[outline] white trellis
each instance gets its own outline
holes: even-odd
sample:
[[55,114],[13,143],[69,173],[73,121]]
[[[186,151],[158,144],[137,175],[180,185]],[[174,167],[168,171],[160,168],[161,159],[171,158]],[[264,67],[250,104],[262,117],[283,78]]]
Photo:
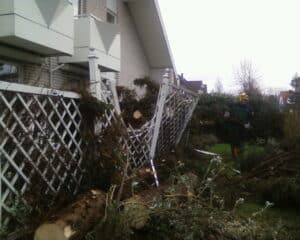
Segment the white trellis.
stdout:
[[11,211],[17,199],[29,189],[34,184],[42,184],[43,194],[57,194],[63,188],[73,193],[76,193],[81,182],[82,178],[82,154],[80,132],[80,126],[81,116],[78,107],[78,103],[79,95],[69,92],[58,91],[51,89],[33,87],[25,85],[4,82],[0,82],[0,176],[0,224],[7,224],[11,218]]
[[[5,225],[14,220],[12,209],[17,199],[21,198],[37,181],[43,189],[43,194],[54,195],[66,190],[74,194],[78,191],[84,176],[84,169],[82,169],[82,140],[80,136],[80,128],[81,116],[78,107],[80,96],[76,93],[4,82],[0,81],[0,204],[0,227]],[[132,167],[151,167],[154,174],[156,186],[159,182],[155,167],[155,159],[178,143],[187,124],[190,119],[198,100],[198,95],[192,92],[183,89],[170,83],[168,74],[166,74],[159,92],[156,109],[152,120],[139,129],[127,128],[119,115],[120,111],[115,89],[115,84],[109,80],[105,82],[101,81],[101,101],[115,105],[113,109],[106,112],[103,122],[99,123],[99,130],[112,126],[114,121],[118,121],[126,130],[126,135],[121,137],[120,141],[129,158]]]
[[198,102],[199,95],[193,92],[170,83],[168,72],[166,72],[160,90],[157,102],[157,104],[154,116],[152,120],[152,124],[154,127],[152,131],[152,136],[150,150],[149,160],[153,165],[154,159],[160,157],[164,153],[170,150],[178,144],[187,125],[190,120],[196,106]]
[[[198,101],[199,94],[180,87],[171,83],[168,72],[163,76],[163,80],[159,92],[154,115],[151,121],[147,123],[140,129],[135,129],[129,128],[128,131],[130,135],[134,138],[133,142],[137,149],[134,153],[136,158],[140,159],[141,167],[147,164],[150,165],[154,174],[155,181],[157,186],[159,185],[159,181],[155,167],[155,159],[159,157],[166,152],[178,144],[187,125],[191,118]],[[143,154],[136,154],[141,153]]]

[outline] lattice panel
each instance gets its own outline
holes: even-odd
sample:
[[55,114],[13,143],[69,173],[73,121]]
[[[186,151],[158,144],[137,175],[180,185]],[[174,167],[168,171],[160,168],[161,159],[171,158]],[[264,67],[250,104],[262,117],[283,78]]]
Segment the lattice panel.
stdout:
[[133,164],[133,166],[138,167],[138,168],[143,167],[148,164],[149,164],[150,154],[150,149],[152,137],[153,127],[153,126],[150,121],[143,126],[139,129],[134,129],[130,126],[127,130],[129,135],[130,144],[129,145],[129,153],[131,157],[131,161]]
[[[81,184],[84,173],[82,166],[82,141],[80,135],[80,127],[81,117],[78,107],[79,95],[69,92],[63,92],[17,84],[11,84],[0,81],[0,197],[1,202],[0,211],[0,226],[15,220],[13,216],[12,209],[19,198],[25,202],[24,195],[37,184],[42,194],[58,195],[62,190],[76,193]],[[117,99],[111,85],[102,85],[102,99],[107,103],[113,104],[115,108],[106,112],[102,122],[95,127],[97,132],[117,124],[125,131],[119,140],[130,161],[132,167],[146,167],[150,165],[154,173],[155,181],[158,186],[158,179],[153,161],[154,155],[157,157],[178,143],[197,103],[197,95],[169,84],[160,91],[157,103],[157,108],[152,120],[139,129],[126,128],[122,119],[118,116],[116,104]]]
[[[163,107],[161,118],[161,122],[159,128],[159,133],[156,146],[155,156],[158,157],[165,152],[169,151],[177,144],[178,144],[185,129],[190,119],[197,104],[198,100],[198,95],[192,92],[173,85],[168,83],[167,89],[165,93],[161,92],[160,94],[165,94],[167,95],[164,100],[160,100],[158,103],[158,107]],[[156,116],[156,122],[159,117],[160,116]]]
[[[0,215],[1,219],[0,223],[5,225],[9,223],[15,203],[21,196],[25,195],[32,189],[40,189],[40,194],[49,194],[49,196],[53,196],[59,193],[62,189],[75,193],[80,185],[83,174],[81,167],[82,160],[81,151],[80,124],[81,118],[78,106],[78,99],[74,98],[66,97],[57,92],[53,95],[50,91],[45,94],[45,89],[31,88],[32,93],[26,93],[22,85],[2,83],[0,86],[0,156],[1,163],[0,167],[1,205]],[[7,87],[3,91],[3,86],[9,86]]]
[[103,101],[114,106],[114,109],[110,110],[105,113],[105,117],[102,123],[99,123],[99,127],[98,130],[101,131],[105,128],[112,126],[112,124],[118,122],[125,130],[123,135],[120,139],[120,142],[123,147],[125,153],[126,150],[129,160],[133,168],[139,168],[144,166],[149,163],[149,156],[150,144],[152,135],[150,122],[146,124],[139,129],[134,129],[131,127],[126,128],[126,125],[117,113],[117,109],[119,109],[119,103],[116,95],[114,99],[114,86],[107,79],[104,85],[103,81],[101,86],[102,90],[102,94],[101,94]]

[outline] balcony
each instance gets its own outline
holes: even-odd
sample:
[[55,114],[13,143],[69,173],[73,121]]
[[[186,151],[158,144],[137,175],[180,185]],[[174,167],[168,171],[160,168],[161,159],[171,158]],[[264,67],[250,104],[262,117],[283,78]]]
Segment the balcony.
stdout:
[[60,55],[72,55],[74,48],[73,37],[74,39],[74,30],[73,5],[67,0],[0,0],[0,44],[5,46],[27,50],[29,52],[43,56]]
[[120,34],[119,30],[118,25],[105,22],[102,21],[93,16],[84,16],[78,18],[75,22],[75,26],[74,55],[71,57],[60,57],[60,62],[65,63],[74,63],[87,66],[88,62],[88,57],[90,49],[94,49],[94,53],[96,54],[99,67],[103,72],[120,71]]

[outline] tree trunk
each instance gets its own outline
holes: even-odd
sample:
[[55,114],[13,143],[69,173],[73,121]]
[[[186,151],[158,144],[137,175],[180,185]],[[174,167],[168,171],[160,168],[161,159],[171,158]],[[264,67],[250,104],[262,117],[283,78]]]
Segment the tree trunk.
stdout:
[[62,212],[53,218],[53,220],[43,224],[35,231],[34,240],[64,240],[75,239],[84,236],[96,222],[98,220],[104,216],[105,209],[106,203],[106,193],[96,190],[90,190],[90,191],[81,196],[76,202],[69,206]]

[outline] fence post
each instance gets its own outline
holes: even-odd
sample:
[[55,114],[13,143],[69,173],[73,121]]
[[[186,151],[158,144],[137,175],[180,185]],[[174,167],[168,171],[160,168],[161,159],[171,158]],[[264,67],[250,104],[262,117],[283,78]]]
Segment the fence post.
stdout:
[[153,135],[150,148],[150,161],[153,173],[155,178],[156,186],[159,186],[159,183],[158,178],[154,164],[154,160],[155,156],[157,143],[159,135],[162,120],[163,112],[167,95],[168,95],[169,85],[169,69],[167,69],[165,75],[164,73],[162,85],[159,93],[158,98],[155,115],[154,121],[154,126]]
[[110,81],[109,79],[110,84],[110,88],[113,96],[113,100],[115,109],[118,115],[122,114],[121,113],[119,102],[119,101],[116,88],[116,81],[115,79],[111,79]]
[[175,146],[176,145],[178,145],[185,130],[189,122],[192,117],[194,111],[197,105],[198,101],[194,102],[192,107],[190,111],[188,112],[188,116],[186,118],[183,126],[176,140]]
[[95,53],[95,49],[90,49],[89,55],[88,56],[89,62],[89,66],[90,84],[90,91],[93,96],[100,100],[102,100],[101,91],[101,73],[99,68],[97,59],[98,59],[97,55]]

